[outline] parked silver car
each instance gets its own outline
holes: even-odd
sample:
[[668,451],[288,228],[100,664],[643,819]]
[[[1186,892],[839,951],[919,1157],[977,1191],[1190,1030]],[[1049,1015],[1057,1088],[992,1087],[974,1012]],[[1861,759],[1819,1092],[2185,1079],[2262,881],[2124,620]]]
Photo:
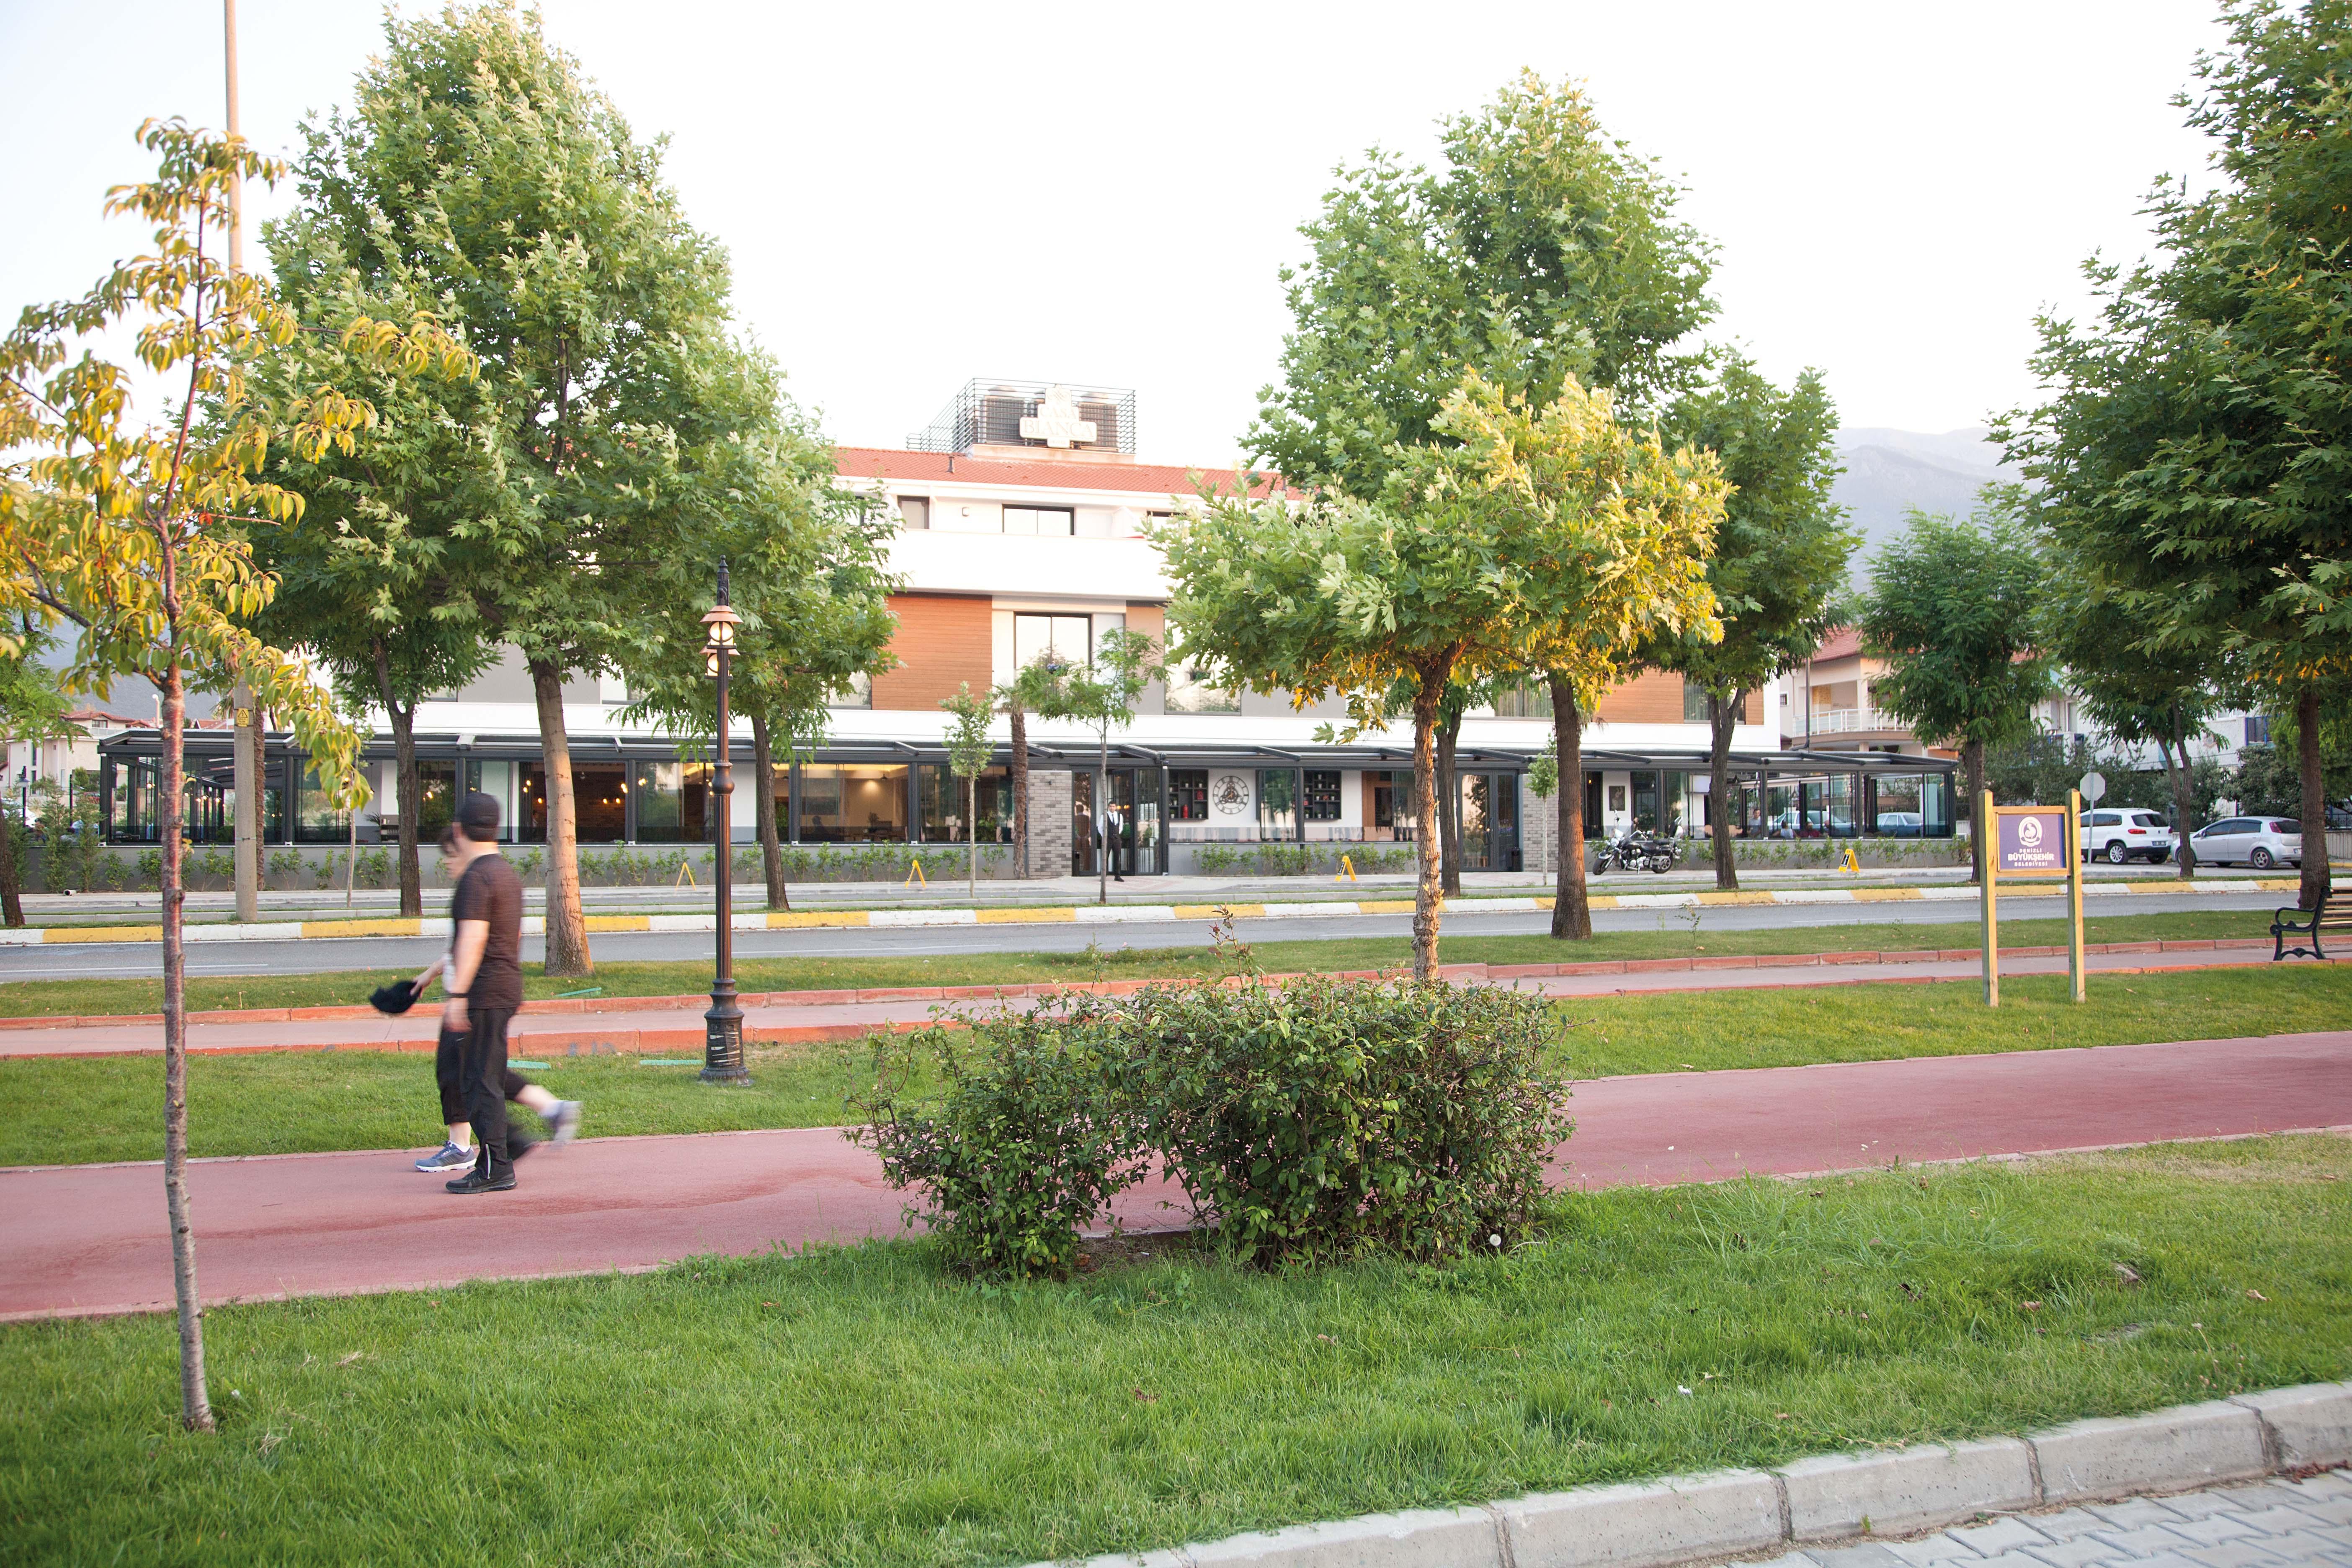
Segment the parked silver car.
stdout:
[[2115,810],[2093,810],[2084,814],[2079,847],[2084,858],[2122,865],[2141,858],[2158,864],[2171,858],[2178,840],[2163,816],[2147,809]]
[[2258,816],[2235,816],[2211,823],[2193,835],[2190,840],[2198,863],[2214,865],[2247,864],[2264,870],[2282,863],[2300,867],[2303,854],[2301,823],[2294,819]]

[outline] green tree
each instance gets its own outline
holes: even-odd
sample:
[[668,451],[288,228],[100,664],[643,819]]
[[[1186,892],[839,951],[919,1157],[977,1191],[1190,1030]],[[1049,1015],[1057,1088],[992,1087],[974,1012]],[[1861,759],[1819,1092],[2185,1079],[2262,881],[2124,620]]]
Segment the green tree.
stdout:
[[[2089,326],[2045,317],[2032,366],[2051,398],[1996,426],[2011,456],[2043,489],[2042,516],[2069,559],[2094,563],[2134,626],[2137,649],[2221,669],[2298,721],[2301,817],[2322,821],[2326,795],[2319,713],[2352,670],[2352,405],[2342,351],[2352,327],[2352,6],[2344,0],[2238,0],[2225,6],[2229,46],[2200,61],[2200,94],[2177,100],[2212,139],[2219,178],[2206,190],[2160,183],[2148,204],[2163,257],[2126,270],[2094,259],[2085,269],[2102,304]],[[2305,858],[2300,899],[2312,908],[2331,886],[2326,856]]]
[[679,451],[675,479],[662,515],[670,536],[652,547],[621,607],[614,656],[631,692],[625,721],[658,720],[682,736],[708,742],[716,727],[715,688],[706,668],[701,613],[710,605],[718,561],[729,564],[731,605],[743,616],[730,672],[730,709],[752,730],[755,819],[771,910],[789,909],[774,791],[779,744],[787,761],[812,751],[826,735],[831,703],[846,695],[856,678],[888,668],[896,619],[887,602],[899,583],[887,569],[893,515],[873,497],[835,484],[833,447],[782,394],[781,374],[765,353],[730,346],[702,363],[703,400],[725,416],[700,422],[700,441]]
[[[1549,408],[1534,411],[1473,374],[1446,406],[1438,433],[1459,445],[1404,452],[1380,505],[1327,491],[1298,510],[1279,500],[1215,496],[1202,516],[1159,533],[1175,590],[1169,611],[1186,658],[1199,652],[1257,691],[1287,690],[1299,707],[1337,692],[1349,705],[1351,734],[1384,726],[1399,705],[1412,714],[1419,878],[1414,924],[1416,976],[1428,979],[1436,964],[1442,900],[1434,737],[1450,685],[1532,668],[1571,672],[1560,678],[1605,685],[1636,647],[1665,624],[1705,619],[1707,603],[1699,563],[1723,502],[1712,458],[1664,455],[1654,437],[1636,437],[1615,423],[1608,397],[1570,384]],[[1563,857],[1564,879],[1582,889],[1581,859]]]
[[1336,486],[1363,500],[1378,500],[1408,448],[1439,440],[1439,416],[1467,369],[1538,407],[1550,404],[1571,380],[1613,390],[1630,407],[1658,404],[1688,378],[1696,360],[1675,347],[1710,319],[1711,247],[1675,215],[1679,191],[1654,167],[1609,137],[1580,89],[1526,72],[1481,110],[1441,122],[1442,167],[1412,168],[1377,148],[1339,174],[1318,216],[1301,227],[1313,250],[1304,267],[1282,272],[1294,324],[1284,343],[1281,384],[1265,387],[1247,447],[1295,481]]
[[687,222],[661,174],[659,149],[643,144],[572,58],[546,44],[535,16],[496,3],[388,22],[385,51],[360,77],[352,111],[305,126],[300,209],[281,227],[300,252],[341,255],[366,291],[400,287],[440,302],[482,360],[489,409],[483,460],[498,491],[449,520],[451,590],[468,604],[485,638],[517,647],[532,679],[547,778],[547,973],[578,976],[592,968],[580,902],[576,817],[562,688],[572,674],[613,668],[635,640],[646,581],[676,540],[683,465],[728,426],[727,259]]
[[967,794],[965,826],[969,849],[968,894],[977,903],[977,782],[992,755],[994,744],[992,732],[994,706],[988,694],[974,696],[965,681],[956,694],[941,700],[940,706],[951,716],[945,738],[951,774],[965,781]]
[[1112,729],[1128,726],[1145,687],[1166,675],[1157,642],[1147,635],[1121,627],[1107,631],[1097,643],[1092,662],[1086,667],[1063,667],[1052,684],[1046,703],[1037,710],[1042,717],[1071,719],[1097,731],[1100,762],[1092,821],[1097,844],[1098,904],[1107,904],[1110,858],[1116,850],[1108,808],[1108,737]]
[[[83,731],[67,718],[71,702],[40,657],[51,641],[44,625],[20,611],[11,639],[13,647],[0,646],[0,757],[8,744],[77,738]],[[0,917],[9,928],[26,924],[21,898],[29,824],[25,820],[22,799],[0,800]]]
[[1973,879],[1981,879],[1990,826],[1974,818],[1985,779],[1985,749],[2031,733],[2033,706],[2053,689],[2048,661],[2034,647],[2045,565],[2020,514],[2025,498],[2017,487],[1988,487],[1978,513],[1969,522],[1912,510],[1906,533],[1878,552],[1858,619],[1864,649],[1889,665],[1872,685],[1874,705],[1898,717],[1923,740],[1959,749],[1971,822]]
[[1817,372],[1805,371],[1785,393],[1737,354],[1725,356],[1713,382],[1676,401],[1666,425],[1676,444],[1717,452],[1732,489],[1706,572],[1722,628],[1720,641],[1684,636],[1660,645],[1653,660],[1706,692],[1710,730],[1711,840],[1718,889],[1738,889],[1729,801],[1729,755],[1735,726],[1748,696],[1810,655],[1833,622],[1833,604],[1859,537],[1843,526],[1843,510],[1830,499],[1838,468],[1832,444],[1837,416]]
[[[125,675],[152,681],[161,697],[160,863],[165,1100],[165,1183],[179,1317],[184,1425],[211,1430],[186,1182],[186,1058],[182,826],[185,704],[190,685],[220,689],[241,677],[349,795],[359,739],[296,659],[244,629],[277,590],[243,542],[239,527],[295,524],[301,498],[258,477],[278,442],[303,452],[354,448],[374,410],[326,387],[275,403],[254,395],[244,367],[250,355],[283,350],[299,330],[296,317],[261,279],[226,269],[217,250],[236,182],[283,172],[241,142],[151,120],[139,138],[159,158],[156,180],[109,193],[107,213],[132,213],[155,225],[155,252],[121,263],[82,299],[26,309],[0,349],[0,628],[68,625],[76,634],[64,680],[72,689],[102,690]],[[426,319],[407,329],[361,319],[345,326],[343,339],[390,363],[463,375],[471,366],[463,350]],[[185,383],[155,425],[133,420],[131,374],[84,345],[90,337],[133,324],[139,358],[150,374]],[[0,629],[0,652],[22,652],[22,636]]]

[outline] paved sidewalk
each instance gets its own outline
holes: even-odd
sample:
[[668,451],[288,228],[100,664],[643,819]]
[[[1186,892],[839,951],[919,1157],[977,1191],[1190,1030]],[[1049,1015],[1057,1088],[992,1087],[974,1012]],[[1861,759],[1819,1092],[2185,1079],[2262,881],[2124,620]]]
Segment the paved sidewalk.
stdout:
[[[1559,997],[1976,979],[1981,969],[1973,951],[1892,954],[1853,952],[1633,961],[1571,965],[1574,974],[1527,974],[1554,965],[1450,965],[1444,971],[1453,980],[1508,985]],[[930,1022],[942,1008],[1036,1007],[1053,987],[947,988],[986,994],[947,994],[939,988],[896,988],[865,992],[778,993],[743,998],[746,1039],[776,1044],[856,1038],[876,1029],[913,1027]],[[528,1004],[509,1033],[512,1054],[530,1058],[701,1049],[705,1037],[702,999],[623,998],[603,1005],[591,1002]],[[292,1014],[362,1014],[358,1016],[294,1016],[191,1022],[188,1047],[198,1054],[328,1049],[432,1050],[436,1037],[438,1010],[427,1005],[394,1018],[351,1008],[292,1009]],[[46,1028],[26,1018],[0,1026],[0,1058],[158,1054],[163,1047],[159,1019],[64,1019]],[[2089,973],[2109,976],[2269,963],[2268,946],[2217,950],[2213,943],[2124,944],[2085,959]],[[2067,973],[2066,959],[2046,949],[2004,951],[2003,977]],[[1137,990],[1143,982],[1119,982],[1112,989]]]
[[[206,1300],[443,1287],[468,1279],[644,1268],[702,1252],[742,1253],[899,1233],[906,1197],[883,1184],[876,1160],[830,1128],[762,1132],[588,1140],[531,1157],[515,1194],[459,1200],[410,1168],[410,1152],[371,1152],[194,1162],[190,1173],[201,1285]],[[1579,1085],[1559,1181],[1587,1187],[1717,1180],[1748,1173],[1794,1174],[1918,1162],[2352,1125],[2352,1030],[2268,1037],[1598,1079]],[[171,1274],[159,1163],[0,1170],[0,1319],[156,1310],[171,1302]],[[1122,1221],[1139,1229],[1180,1222],[1166,1185],[1132,1190],[1117,1207]]]
[[2000,1568],[2315,1568],[2323,1564],[2352,1564],[2352,1470],[2339,1469],[2298,1480],[2283,1479],[2036,1513],[2017,1514],[1907,1540],[1810,1548],[1769,1560],[1761,1568],[1970,1568],[1995,1563]]

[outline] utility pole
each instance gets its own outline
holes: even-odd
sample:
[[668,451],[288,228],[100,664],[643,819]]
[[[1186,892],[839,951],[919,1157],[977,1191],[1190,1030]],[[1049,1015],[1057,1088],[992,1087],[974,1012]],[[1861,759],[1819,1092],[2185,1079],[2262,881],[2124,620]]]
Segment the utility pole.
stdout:
[[[233,685],[233,784],[235,808],[233,822],[236,919],[247,921],[258,920],[258,895],[262,867],[261,844],[263,816],[261,795],[262,725],[252,689],[241,679]],[[236,37],[236,0],[223,0],[224,20],[226,129],[232,138],[240,134]],[[241,176],[233,186],[227,263],[232,275],[243,271]]]

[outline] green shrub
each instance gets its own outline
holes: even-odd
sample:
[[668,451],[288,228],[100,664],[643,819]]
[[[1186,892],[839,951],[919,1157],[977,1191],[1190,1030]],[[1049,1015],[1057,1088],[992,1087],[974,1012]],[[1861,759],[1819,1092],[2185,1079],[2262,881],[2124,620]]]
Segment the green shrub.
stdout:
[[137,858],[136,867],[137,885],[142,889],[151,889],[159,888],[161,880],[163,857],[160,849],[151,849],[141,852]]
[[[1083,996],[1059,1015],[1013,1014],[976,1016],[970,1030],[929,1030],[884,1043],[876,1092],[858,1106],[868,1119],[849,1136],[877,1151],[893,1186],[920,1188],[925,1198],[908,1211],[929,1224],[952,1266],[975,1273],[1063,1277],[1072,1269],[1082,1228],[1141,1173],[1135,1121],[1119,1101],[1104,1052],[1115,1047],[1117,1005]],[[936,1073],[937,1102],[915,1100],[910,1086],[925,1078]]]
[[540,876],[545,865],[545,855],[544,850],[534,848],[518,858],[516,864],[519,876],[527,881]]
[[[1540,1071],[1541,1054],[1559,1026],[1542,999],[1499,989],[1306,979],[1284,986],[1154,985],[1126,998],[1068,997],[1051,1011],[974,1016],[970,1031],[930,1031],[884,1043],[878,1085],[853,1137],[877,1150],[892,1184],[923,1190],[919,1206],[957,1268],[1021,1276],[1067,1272],[1083,1227],[1153,1159],[1163,1163],[1231,1254],[1255,1263],[1320,1262],[1381,1252],[1433,1262],[1516,1242],[1530,1226],[1552,1147],[1568,1134],[1567,1084]],[[927,1067],[938,1089],[918,1099]]]
[[1312,979],[1271,985],[1150,987],[1121,1008],[1123,1078],[1146,1138],[1231,1252],[1248,1259],[1323,1261],[1379,1251],[1431,1261],[1516,1241],[1530,1223],[1552,1147],[1568,1134],[1567,1084],[1540,1071],[1541,1054],[1559,1026],[1541,999],[1498,988]]

